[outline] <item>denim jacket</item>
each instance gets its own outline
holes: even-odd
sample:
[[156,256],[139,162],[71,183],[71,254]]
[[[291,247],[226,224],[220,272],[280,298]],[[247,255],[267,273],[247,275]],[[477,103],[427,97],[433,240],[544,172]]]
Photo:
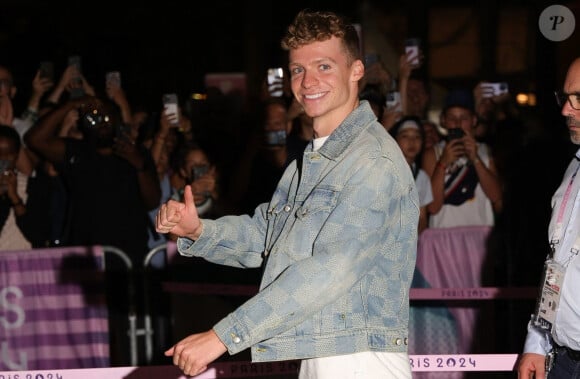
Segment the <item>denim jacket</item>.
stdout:
[[408,295],[416,258],[418,215],[418,197],[411,171],[397,144],[377,121],[368,103],[362,102],[329,137],[318,151],[312,151],[312,142],[307,146],[301,161],[292,162],[284,173],[270,202],[257,207],[253,216],[227,216],[214,220],[203,220],[203,232],[195,242],[185,238],[178,239],[177,246],[181,255],[201,257],[215,263],[237,267],[264,267],[259,293],[254,296],[212,327],[232,355],[251,346],[253,362],[312,358],[368,351],[407,352],[409,300]]

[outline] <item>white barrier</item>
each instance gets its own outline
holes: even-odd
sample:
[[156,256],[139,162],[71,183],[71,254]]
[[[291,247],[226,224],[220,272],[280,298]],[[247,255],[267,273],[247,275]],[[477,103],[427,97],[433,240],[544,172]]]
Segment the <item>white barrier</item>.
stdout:
[[[114,367],[110,368],[55,370],[37,370],[0,372],[0,379],[145,379],[160,378],[183,379],[191,378],[200,379],[243,378],[278,375],[283,376],[297,376],[299,361],[286,361],[257,363],[232,361],[214,363],[203,373],[194,377],[186,376],[175,366]],[[467,371],[488,372],[513,371],[518,358],[518,354],[469,354],[465,355],[413,355],[409,356],[413,372],[448,372]]]

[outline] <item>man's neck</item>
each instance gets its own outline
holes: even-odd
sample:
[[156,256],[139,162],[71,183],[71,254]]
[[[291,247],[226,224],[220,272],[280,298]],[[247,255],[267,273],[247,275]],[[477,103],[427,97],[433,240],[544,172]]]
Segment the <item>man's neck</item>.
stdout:
[[346,105],[330,113],[323,116],[313,118],[313,122],[314,138],[318,138],[328,136],[353,112],[359,105],[359,101],[357,99],[350,108]]

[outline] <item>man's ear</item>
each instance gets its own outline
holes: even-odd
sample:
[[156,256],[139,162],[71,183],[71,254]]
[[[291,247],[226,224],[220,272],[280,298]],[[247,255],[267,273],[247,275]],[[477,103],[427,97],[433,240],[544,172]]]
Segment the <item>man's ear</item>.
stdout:
[[13,86],[11,86],[10,91],[10,98],[13,99],[14,99],[15,96],[17,91],[17,87]]
[[358,59],[353,62],[352,67],[351,73],[353,81],[359,81],[364,75],[365,71],[363,62],[359,59]]

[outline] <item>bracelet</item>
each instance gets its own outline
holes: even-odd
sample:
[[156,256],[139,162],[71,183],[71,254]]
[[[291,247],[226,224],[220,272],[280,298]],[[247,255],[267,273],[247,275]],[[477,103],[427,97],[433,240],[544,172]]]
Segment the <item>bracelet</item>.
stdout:
[[22,200],[23,199],[18,198],[20,199],[17,202],[13,203],[12,202],[12,207],[15,207],[20,205],[24,206],[24,204]]
[[473,166],[474,165],[478,163],[481,163],[481,160],[479,158],[475,158],[472,162]]
[[440,167],[444,170],[446,170],[446,165],[445,165],[439,161],[435,164]]

